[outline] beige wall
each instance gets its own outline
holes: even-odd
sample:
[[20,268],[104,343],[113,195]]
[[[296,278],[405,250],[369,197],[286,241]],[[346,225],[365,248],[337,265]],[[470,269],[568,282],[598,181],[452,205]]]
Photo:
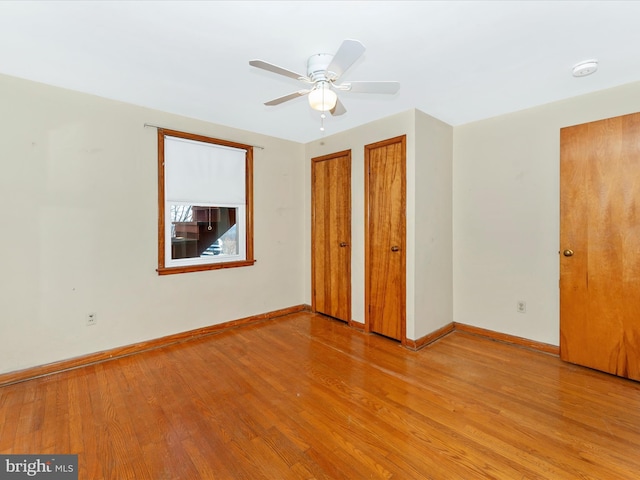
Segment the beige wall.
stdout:
[[[47,363],[304,303],[310,303],[310,158],[348,149],[352,149],[352,314],[355,321],[364,322],[364,145],[400,135],[407,134],[407,337],[418,339],[452,320],[552,344],[558,344],[559,128],[640,110],[640,82],[454,128],[418,111],[409,111],[303,145],[0,75],[0,127],[1,183],[4,233],[0,238],[0,373]],[[160,277],[156,275],[156,131],[144,122],[266,147],[255,151],[255,249],[257,264],[252,267]],[[87,312],[97,312],[98,325],[84,326]],[[518,299],[528,302],[525,315],[515,312]]]
[[413,281],[415,292],[414,300],[416,317],[414,338],[419,339],[448,324],[453,321],[452,199],[453,127],[438,120],[420,111],[416,111],[416,147],[415,174],[408,181],[415,181],[415,196],[414,211],[412,215],[414,226],[414,243],[415,247]]
[[[0,152],[2,167],[0,181],[3,233],[0,237],[0,373],[47,363],[304,303],[308,294],[301,280],[307,273],[305,244],[305,184],[301,181],[305,174],[303,145],[0,75]],[[255,247],[256,265],[249,267],[159,277],[156,273],[157,253],[156,129],[143,127],[144,122],[264,147],[254,151]],[[87,312],[97,312],[98,325],[90,327],[84,325]]]
[[[640,111],[640,82],[627,85],[454,128],[453,209],[454,307],[454,321],[556,345],[559,343],[559,271],[558,267],[559,235],[559,134],[562,127]],[[527,301],[527,313],[516,313],[517,300]]]

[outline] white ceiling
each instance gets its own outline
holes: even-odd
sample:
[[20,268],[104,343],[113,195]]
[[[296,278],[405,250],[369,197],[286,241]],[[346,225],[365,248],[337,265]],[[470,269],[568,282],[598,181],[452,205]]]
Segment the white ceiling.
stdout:
[[[303,97],[275,107],[266,107],[262,103],[305,87],[295,80],[248,66],[249,59],[261,59],[304,74],[308,57],[316,53],[335,53],[344,38],[359,39],[368,49],[341,80],[396,80],[402,84],[397,95],[339,93],[347,114],[326,120],[326,135],[332,134],[415,107],[454,126],[630,82],[640,80],[640,2],[634,1],[340,1],[199,1],[195,2],[149,1],[0,1],[0,73],[11,75],[304,143],[321,138],[319,112],[311,110]],[[590,77],[572,78],[571,66],[591,58],[599,59],[600,70]]]

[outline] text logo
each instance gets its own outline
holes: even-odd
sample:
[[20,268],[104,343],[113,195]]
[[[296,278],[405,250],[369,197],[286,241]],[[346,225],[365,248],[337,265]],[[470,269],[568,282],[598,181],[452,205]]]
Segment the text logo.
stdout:
[[49,480],[78,480],[78,455],[0,455],[0,480],[36,479]]

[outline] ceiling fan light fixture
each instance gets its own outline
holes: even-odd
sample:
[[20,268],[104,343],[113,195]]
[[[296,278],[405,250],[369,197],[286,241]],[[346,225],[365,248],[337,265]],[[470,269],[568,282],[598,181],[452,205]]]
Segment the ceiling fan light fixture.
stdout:
[[308,95],[309,103],[312,109],[323,112],[332,110],[335,106],[337,101],[337,95],[330,87],[328,83],[320,81]]

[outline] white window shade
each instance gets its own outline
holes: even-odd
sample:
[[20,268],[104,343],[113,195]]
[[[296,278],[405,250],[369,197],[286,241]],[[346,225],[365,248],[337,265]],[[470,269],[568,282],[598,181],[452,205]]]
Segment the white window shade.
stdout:
[[245,150],[199,142],[169,136],[165,136],[164,148],[165,190],[165,200],[169,202],[185,202],[220,205],[245,204],[245,162],[246,154]]

